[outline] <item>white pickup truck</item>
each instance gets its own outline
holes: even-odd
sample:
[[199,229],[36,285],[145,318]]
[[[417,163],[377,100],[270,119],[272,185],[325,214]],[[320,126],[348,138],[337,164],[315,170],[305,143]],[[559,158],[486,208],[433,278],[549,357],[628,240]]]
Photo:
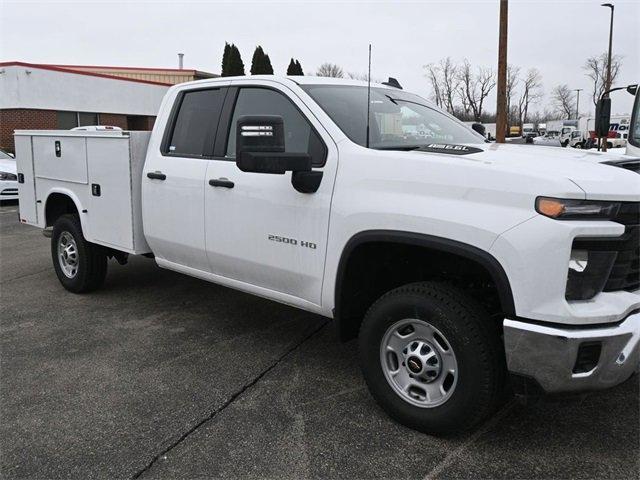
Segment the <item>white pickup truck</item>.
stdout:
[[[497,409],[508,385],[560,392],[606,388],[624,382],[639,369],[640,305],[639,253],[640,159],[629,156],[519,145],[491,144],[456,119],[418,96],[384,84],[372,84],[369,101],[367,83],[328,78],[256,76],[215,79],[177,85],[168,91],[151,134],[130,132],[16,131],[21,222],[45,229],[50,234],[53,265],[61,284],[72,293],[89,292],[104,283],[109,257],[125,264],[128,254],[153,256],[158,266],[249,292],[334,319],[342,340],[357,338],[361,368],[372,395],[393,418],[413,428],[434,434],[471,429]],[[426,134],[419,138],[406,135],[403,125],[417,125]]]

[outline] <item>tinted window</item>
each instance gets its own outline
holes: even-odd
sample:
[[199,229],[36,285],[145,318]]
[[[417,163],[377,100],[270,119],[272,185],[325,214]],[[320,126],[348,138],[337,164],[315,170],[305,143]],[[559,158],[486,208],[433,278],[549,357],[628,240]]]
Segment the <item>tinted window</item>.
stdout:
[[99,125],[98,113],[89,113],[81,112],[78,114],[79,122],[79,126],[90,126]]
[[57,128],[63,130],[68,130],[77,127],[78,125],[77,113],[75,112],[61,111],[56,112],[57,120]]
[[210,89],[208,90],[188,91],[184,93],[168,144],[167,151],[177,155],[204,156],[213,141],[217,127],[224,99],[225,90],[219,89]]
[[283,117],[285,138],[285,151],[295,153],[309,153],[315,166],[324,164],[326,152],[323,142],[305,117],[285,95],[273,90],[261,88],[244,88],[239,91],[230,128],[226,152],[226,157],[235,158],[236,131],[237,121],[239,117],[247,115],[278,115]]

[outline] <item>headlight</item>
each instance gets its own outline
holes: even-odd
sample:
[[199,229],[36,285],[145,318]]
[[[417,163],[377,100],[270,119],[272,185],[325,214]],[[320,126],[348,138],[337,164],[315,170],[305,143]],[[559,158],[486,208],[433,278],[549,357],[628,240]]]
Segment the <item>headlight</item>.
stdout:
[[565,220],[606,219],[612,219],[616,217],[621,206],[619,202],[596,201],[588,200],[561,199],[545,197],[538,197],[536,200],[536,211],[543,215],[554,219]]
[[0,180],[10,180],[15,181],[18,179],[17,178],[16,174],[11,173],[7,172],[0,172]]

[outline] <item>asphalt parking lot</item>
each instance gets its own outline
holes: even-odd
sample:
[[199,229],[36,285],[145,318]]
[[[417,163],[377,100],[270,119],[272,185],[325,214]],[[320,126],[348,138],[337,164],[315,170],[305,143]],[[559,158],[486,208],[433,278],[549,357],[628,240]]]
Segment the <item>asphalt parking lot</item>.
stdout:
[[51,266],[49,243],[39,230],[17,223],[17,205],[0,206],[0,362],[0,474],[2,478],[386,478],[588,478],[639,479],[640,407],[638,377],[606,392],[539,400],[528,405],[512,401],[476,432],[445,440],[416,433],[393,422],[374,404],[358,372],[355,343],[339,344],[330,323],[313,315],[158,268],[152,260],[136,257],[125,267],[112,262],[104,289],[89,295],[72,295],[61,288]]

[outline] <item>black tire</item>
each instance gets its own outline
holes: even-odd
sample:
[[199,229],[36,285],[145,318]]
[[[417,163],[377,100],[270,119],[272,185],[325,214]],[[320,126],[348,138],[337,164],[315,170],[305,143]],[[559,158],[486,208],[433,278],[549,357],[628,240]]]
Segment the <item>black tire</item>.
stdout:
[[[77,215],[67,214],[59,217],[54,224],[51,240],[51,246],[52,260],[57,277],[64,288],[74,293],[86,293],[97,289],[103,284],[107,271],[107,256],[102,247],[86,241],[83,235],[80,221]],[[71,278],[64,273],[58,254],[58,243],[61,235],[66,232],[72,236],[77,248],[77,269]]]
[[[426,433],[437,435],[447,435],[473,429],[493,413],[504,399],[507,371],[499,329],[480,304],[456,288],[436,282],[421,282],[407,285],[388,292],[371,306],[362,323],[359,338],[359,349],[361,369],[371,394],[381,406],[393,419],[410,428]],[[455,353],[458,369],[457,382],[449,398],[440,405],[427,408],[413,405],[393,389],[385,376],[380,355],[381,343],[388,329],[398,321],[407,318],[415,318],[426,321],[442,333]]]

